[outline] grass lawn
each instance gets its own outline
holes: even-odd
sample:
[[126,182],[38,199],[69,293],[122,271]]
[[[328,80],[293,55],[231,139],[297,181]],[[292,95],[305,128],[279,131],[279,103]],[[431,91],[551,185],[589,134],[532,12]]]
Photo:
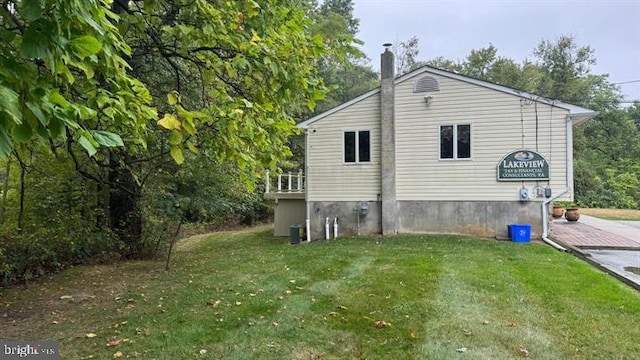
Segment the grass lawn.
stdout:
[[615,220],[627,220],[640,221],[640,210],[626,209],[609,209],[587,208],[580,208],[580,213],[604,219]]
[[258,229],[187,238],[179,244],[170,273],[163,272],[163,262],[125,262],[107,266],[84,266],[72,268],[43,281],[15,288],[0,290],[0,340],[59,340],[63,359],[99,359],[126,358],[169,359],[513,359],[631,359],[640,353],[640,294],[575,257],[539,243],[519,244],[453,236],[413,236],[349,238],[291,246],[283,239],[270,236],[271,228]]

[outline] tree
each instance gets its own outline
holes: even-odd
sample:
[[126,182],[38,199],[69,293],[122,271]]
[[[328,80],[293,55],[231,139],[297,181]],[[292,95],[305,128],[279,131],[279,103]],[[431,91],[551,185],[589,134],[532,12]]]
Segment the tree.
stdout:
[[[53,157],[72,167],[81,181],[69,183],[72,193],[82,186],[87,204],[69,203],[90,212],[82,222],[93,222],[100,229],[119,235],[124,244],[123,253],[134,255],[139,251],[145,223],[142,200],[154,192],[146,189],[159,171],[175,171],[175,163],[198,162],[199,157],[235,170],[227,175],[244,178],[243,184],[250,189],[264,169],[276,170],[279,161],[291,154],[286,141],[295,131],[296,115],[315,107],[327,90],[317,72],[317,64],[324,57],[339,59],[347,54],[343,41],[313,33],[307,2],[299,0],[279,1],[272,0],[227,2],[150,0],[137,2],[119,1],[44,1],[5,2],[2,11],[2,38],[11,40],[1,44],[0,103],[1,122],[3,153],[28,161],[13,161],[9,188],[16,189],[18,175],[25,173],[25,220],[36,209],[30,197],[40,185],[35,176],[51,176],[61,181],[69,173],[43,167]],[[152,104],[162,113],[160,121]],[[28,164],[24,172],[15,166]],[[10,226],[15,227],[12,214]]]
[[359,19],[355,18],[354,15],[353,0],[325,0],[322,4],[319,9],[319,14],[324,17],[333,15],[337,15],[342,18],[346,25],[349,33],[354,36],[358,33],[359,29]]
[[401,41],[396,47],[395,45],[393,49],[395,57],[396,67],[396,75],[402,75],[418,67],[417,58],[419,51],[419,38],[414,36],[405,41]]
[[122,56],[130,53],[130,48],[123,40],[114,24],[117,18],[103,2],[41,0],[37,1],[4,1],[0,10],[0,36],[3,40],[0,48],[0,156],[7,157],[16,144],[26,144],[34,137],[40,145],[48,144],[55,147],[59,140],[77,143],[93,156],[99,146],[113,147],[123,145],[122,136],[128,137],[129,141],[143,145],[144,128],[147,119],[155,117],[155,110],[149,106],[151,98],[145,86],[128,73],[128,66]]

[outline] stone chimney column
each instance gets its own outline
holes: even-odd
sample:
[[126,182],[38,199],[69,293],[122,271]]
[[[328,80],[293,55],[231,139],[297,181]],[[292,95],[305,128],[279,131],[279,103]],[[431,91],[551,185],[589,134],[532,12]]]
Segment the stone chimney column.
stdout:
[[394,56],[391,50],[391,44],[386,43],[385,50],[381,55],[381,184],[382,216],[382,231],[383,235],[389,235],[398,233],[398,207],[396,195],[396,162],[395,129],[395,113],[394,109],[395,101],[395,89],[394,82],[395,74]]

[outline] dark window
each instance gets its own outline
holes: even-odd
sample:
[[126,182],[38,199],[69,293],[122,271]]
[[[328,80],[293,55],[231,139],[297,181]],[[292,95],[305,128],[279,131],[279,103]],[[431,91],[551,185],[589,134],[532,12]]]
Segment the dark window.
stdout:
[[356,162],[356,132],[344,132],[344,152],[345,156],[344,161],[348,163]]
[[345,163],[367,162],[371,162],[370,139],[370,131],[348,131],[344,133],[344,159]]
[[440,159],[466,159],[471,158],[471,126],[467,124],[463,125],[446,125],[440,126]]
[[358,146],[358,162],[370,162],[370,131],[360,131],[358,134],[359,143]]
[[471,142],[470,125],[457,125],[457,158],[471,158]]
[[454,126],[440,126],[440,158],[445,159],[453,158],[454,149],[453,146],[453,132]]

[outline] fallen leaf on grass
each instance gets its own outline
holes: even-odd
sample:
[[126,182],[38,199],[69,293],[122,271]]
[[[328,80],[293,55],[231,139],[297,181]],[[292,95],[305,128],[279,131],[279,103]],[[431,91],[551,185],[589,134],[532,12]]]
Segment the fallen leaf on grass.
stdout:
[[116,351],[118,352],[114,353],[113,358],[119,358],[123,356],[123,355],[122,351]]
[[471,336],[472,334],[472,332],[466,329],[463,329],[463,332],[465,336]]
[[519,355],[524,357],[528,357],[529,353],[529,352],[525,347],[524,349],[523,345],[519,345]]
[[338,313],[336,312],[330,312],[328,315],[332,317],[337,317],[338,315]]
[[391,325],[391,324],[382,320],[378,320],[374,322],[375,327],[378,328],[383,328],[390,327]]
[[109,340],[106,345],[107,347],[120,345],[122,341],[121,339],[113,338]]
[[73,296],[69,295],[63,295],[62,297],[61,295],[59,299],[62,300],[66,300],[73,299]]
[[489,323],[489,321],[485,319],[483,322],[483,325],[488,325]]
[[216,301],[211,300],[206,304],[212,306],[213,308],[217,308],[220,305],[221,301],[219,300],[214,300]]
[[272,322],[272,325],[276,327],[280,325],[279,324],[278,322]]
[[514,328],[518,325],[517,324],[516,322],[511,322],[511,323],[507,325],[510,327]]
[[94,333],[87,333],[86,336],[88,338],[95,338],[97,335]]
[[238,301],[237,300],[235,304],[238,306],[239,306],[243,303],[239,301]]
[[465,353],[467,350],[467,348],[465,347],[463,347],[455,350],[460,353]]
[[202,349],[199,351],[200,355],[203,355],[207,353],[207,350],[206,349]]

